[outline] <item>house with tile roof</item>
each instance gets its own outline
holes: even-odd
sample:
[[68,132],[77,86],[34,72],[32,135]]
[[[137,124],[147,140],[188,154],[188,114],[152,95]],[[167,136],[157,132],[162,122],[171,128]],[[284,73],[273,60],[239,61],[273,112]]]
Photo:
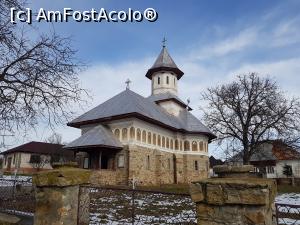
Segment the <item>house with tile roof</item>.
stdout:
[[208,176],[209,168],[208,145],[215,136],[212,132],[191,113],[191,108],[178,97],[178,83],[184,73],[179,69],[169,54],[164,45],[153,66],[146,72],[146,77],[151,80],[151,93],[150,97],[144,97],[127,88],[120,93],[68,123],[68,126],[81,129],[81,136],[64,147],[75,152],[80,167],[93,170],[93,174],[91,179],[92,183],[113,185],[120,184],[126,185],[132,180],[136,181],[141,185],[151,185],[177,183],[188,183]]
[[41,142],[32,141],[16,147],[7,150],[0,153],[3,157],[3,163],[2,168],[3,172],[8,173],[29,174],[36,173],[34,172],[45,170],[49,170],[53,169],[50,162],[63,160],[66,161],[70,161],[74,160],[74,152],[66,149],[63,149],[63,145]]
[[[254,153],[250,158],[250,164],[254,166],[254,172],[260,173],[263,177],[270,178],[284,178],[288,177],[284,174],[284,167],[286,166],[290,167],[292,174],[293,175],[289,177],[300,178],[300,150],[285,143],[281,140],[264,140],[259,143],[256,148]],[[227,163],[232,164],[243,165],[242,155],[240,152],[227,161]]]

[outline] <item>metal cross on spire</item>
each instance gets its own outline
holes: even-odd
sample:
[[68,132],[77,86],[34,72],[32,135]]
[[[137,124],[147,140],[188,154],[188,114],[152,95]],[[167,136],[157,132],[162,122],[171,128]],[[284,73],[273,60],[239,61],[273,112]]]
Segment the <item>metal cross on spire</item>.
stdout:
[[129,79],[127,79],[125,83],[126,83],[126,89],[129,90],[130,88],[130,83],[133,82]]
[[164,36],[162,43],[162,46],[163,48],[167,46],[166,45],[167,40]]

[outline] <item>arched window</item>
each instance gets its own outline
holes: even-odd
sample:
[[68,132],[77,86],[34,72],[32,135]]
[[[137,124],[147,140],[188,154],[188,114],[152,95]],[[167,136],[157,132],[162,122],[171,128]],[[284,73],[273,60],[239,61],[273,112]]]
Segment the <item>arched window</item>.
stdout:
[[200,147],[200,151],[203,151],[203,141],[202,141],[199,143]]
[[114,133],[117,138],[120,139],[120,130],[119,129],[115,129]]
[[159,85],[160,83],[160,77],[158,77],[157,82]]
[[170,142],[170,148],[173,149],[174,148],[173,143],[173,139],[171,139]]
[[153,133],[153,137],[152,142],[153,145],[156,145],[156,134]]
[[132,127],[130,129],[130,139],[133,139],[131,140],[135,139],[135,129],[136,128]]
[[127,132],[128,134],[127,129],[127,128],[123,128],[122,131],[122,140],[128,140]]
[[169,76],[167,76],[166,79],[166,83],[169,84]]
[[176,83],[176,78],[174,76],[174,87]]
[[166,148],[169,148],[169,138],[166,138]]
[[162,140],[162,147],[165,147],[165,137],[163,135]]
[[184,151],[189,151],[190,149],[190,145],[189,141],[184,141]]
[[158,146],[161,146],[161,137],[162,136],[158,135],[157,140]]
[[152,140],[151,142],[151,136],[152,138],[151,133],[152,132],[148,132],[148,136],[147,143],[150,144],[151,144]]
[[183,150],[183,143],[184,142],[180,141],[180,150]]
[[138,127],[137,132],[137,141],[141,141],[141,131]]
[[198,145],[196,141],[193,141],[192,144],[192,151],[198,151]]
[[144,129],[142,132],[142,142],[146,143],[146,131]]
[[177,139],[175,141],[175,150],[179,150],[179,143]]
[[208,142],[204,143],[206,144],[206,152],[208,152]]

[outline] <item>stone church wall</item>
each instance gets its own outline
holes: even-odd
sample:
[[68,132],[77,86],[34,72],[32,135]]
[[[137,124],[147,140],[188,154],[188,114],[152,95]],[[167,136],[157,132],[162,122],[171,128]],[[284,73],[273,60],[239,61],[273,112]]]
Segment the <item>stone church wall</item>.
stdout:
[[[175,154],[161,151],[136,145],[129,145],[129,179],[136,179],[140,185],[159,185],[163,184],[184,183],[189,183],[193,181],[197,181],[208,177],[208,156],[191,155]],[[198,161],[197,171],[195,165],[195,161]]]

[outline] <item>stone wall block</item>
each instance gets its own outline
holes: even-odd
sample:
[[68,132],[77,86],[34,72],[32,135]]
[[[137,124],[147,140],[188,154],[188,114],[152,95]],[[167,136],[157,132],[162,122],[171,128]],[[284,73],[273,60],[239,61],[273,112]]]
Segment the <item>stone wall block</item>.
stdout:
[[[237,172],[247,173],[245,171],[252,168],[248,166],[239,170],[237,167],[230,167],[227,172],[224,166],[219,168],[222,173],[226,175],[221,178],[215,178],[207,179],[192,183],[190,187],[190,191],[192,199],[197,205],[198,224],[201,225],[273,225],[272,209],[274,208],[274,201],[276,194],[276,182],[270,179],[255,178],[251,175],[245,175],[245,177],[236,178],[235,176]],[[231,176],[230,171],[233,170],[234,176]]]
[[[51,225],[74,224],[74,225],[79,224],[79,208],[87,206],[79,205],[79,197],[83,198],[79,193],[80,185],[89,183],[90,175],[90,171],[76,168],[62,167],[51,171],[41,172],[34,176],[33,183],[36,187],[36,208],[34,218],[34,225]],[[87,225],[89,220],[88,218],[82,218],[82,216],[89,216],[83,213],[81,216],[82,225]]]

